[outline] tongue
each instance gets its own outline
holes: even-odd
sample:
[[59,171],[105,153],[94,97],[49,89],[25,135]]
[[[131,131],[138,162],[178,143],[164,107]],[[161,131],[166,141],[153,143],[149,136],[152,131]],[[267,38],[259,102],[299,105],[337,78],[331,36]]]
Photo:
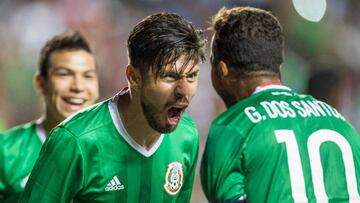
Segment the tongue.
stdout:
[[171,125],[177,125],[179,122],[181,117],[179,116],[172,116],[174,117],[169,117],[168,120]]
[[176,109],[172,108],[168,111],[168,120],[171,125],[175,125],[178,124],[179,120],[180,122],[181,117],[179,113]]

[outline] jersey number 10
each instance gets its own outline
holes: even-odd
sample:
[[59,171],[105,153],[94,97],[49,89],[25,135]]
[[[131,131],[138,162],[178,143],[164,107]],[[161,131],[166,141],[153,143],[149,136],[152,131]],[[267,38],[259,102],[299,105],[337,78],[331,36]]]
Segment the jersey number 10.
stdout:
[[[347,184],[347,188],[349,195],[349,203],[360,202],[360,196],[358,192],[354,163],[353,154],[350,146],[346,139],[342,135],[335,131],[326,129],[322,129],[314,132],[308,137],[307,145],[310,163],[312,179],[316,201],[317,202],[328,202],[328,197],[326,193],[323,178],[323,170],[320,157],[320,147],[323,142],[333,142],[338,146],[342,153],[343,162],[345,169],[345,176]],[[295,203],[299,203],[308,202],[305,189],[304,177],[302,167],[298,146],[295,136],[294,131],[290,130],[276,130],[275,135],[278,143],[285,143],[289,170],[292,194]]]

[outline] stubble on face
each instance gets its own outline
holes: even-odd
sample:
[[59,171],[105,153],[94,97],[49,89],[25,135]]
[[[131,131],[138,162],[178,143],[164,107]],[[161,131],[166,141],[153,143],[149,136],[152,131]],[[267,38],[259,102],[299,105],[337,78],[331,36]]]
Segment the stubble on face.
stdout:
[[183,58],[181,58],[174,64],[169,64],[169,66],[164,68],[159,75],[153,74],[144,79],[144,85],[141,89],[140,103],[145,117],[150,127],[155,130],[161,133],[170,133],[176,129],[181,119],[182,115],[189,104],[196,91],[199,68],[198,65],[192,62],[184,66],[183,65]]

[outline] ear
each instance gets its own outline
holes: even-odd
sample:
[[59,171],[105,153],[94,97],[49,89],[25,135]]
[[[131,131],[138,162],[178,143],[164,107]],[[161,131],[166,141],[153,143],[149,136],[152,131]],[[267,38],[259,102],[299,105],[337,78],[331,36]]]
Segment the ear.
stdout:
[[35,88],[39,94],[44,95],[46,92],[45,78],[39,74],[36,74],[34,78],[34,84]]
[[133,67],[132,65],[128,64],[126,68],[126,76],[129,83],[129,87],[140,87],[141,85],[141,76],[140,71]]
[[225,62],[224,61],[220,61],[218,64],[218,70],[221,77],[222,78],[224,78],[228,76],[229,74],[229,70]]

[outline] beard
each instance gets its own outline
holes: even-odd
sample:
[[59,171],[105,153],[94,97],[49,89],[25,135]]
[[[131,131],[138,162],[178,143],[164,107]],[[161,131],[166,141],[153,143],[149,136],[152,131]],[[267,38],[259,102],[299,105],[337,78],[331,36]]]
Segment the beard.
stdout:
[[155,130],[160,133],[168,133],[172,132],[176,129],[177,125],[171,125],[166,122],[163,124],[162,125],[161,118],[161,113],[160,116],[158,112],[156,112],[157,108],[157,107],[142,94],[141,97],[141,103],[142,109],[144,113],[146,119],[151,128]]

